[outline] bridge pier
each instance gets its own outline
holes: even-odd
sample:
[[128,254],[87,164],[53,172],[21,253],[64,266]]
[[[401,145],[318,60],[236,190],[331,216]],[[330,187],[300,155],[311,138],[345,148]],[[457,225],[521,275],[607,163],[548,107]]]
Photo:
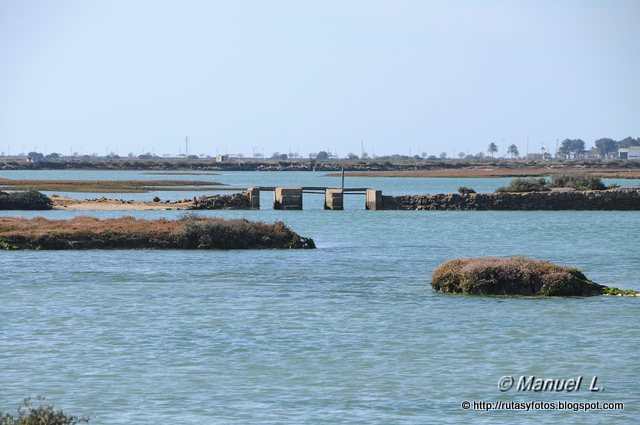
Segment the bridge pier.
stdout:
[[324,210],[344,210],[344,191],[340,188],[325,188],[325,197]]
[[286,188],[276,187],[274,190],[274,201],[273,208],[276,210],[302,210],[302,187],[292,187]]
[[260,189],[258,188],[248,188],[245,192],[247,195],[249,199],[250,209],[253,210],[259,210],[260,208]]
[[382,191],[373,189],[366,189],[366,199],[365,210],[382,210]]

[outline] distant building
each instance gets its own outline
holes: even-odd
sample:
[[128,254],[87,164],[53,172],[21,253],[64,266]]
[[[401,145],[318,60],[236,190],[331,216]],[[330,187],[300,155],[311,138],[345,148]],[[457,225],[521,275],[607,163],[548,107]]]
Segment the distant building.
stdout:
[[593,148],[581,154],[576,156],[576,159],[598,159],[602,158],[602,156],[599,151],[595,148]]
[[228,155],[223,155],[218,154],[215,158],[215,162],[221,163],[222,162],[227,162],[228,160]]
[[623,159],[632,159],[639,160],[640,158],[640,146],[631,146],[633,147],[626,148],[622,148],[618,149],[618,158]]
[[44,157],[44,155],[40,153],[34,152],[30,152],[27,156],[27,162],[31,164],[38,164],[43,161]]

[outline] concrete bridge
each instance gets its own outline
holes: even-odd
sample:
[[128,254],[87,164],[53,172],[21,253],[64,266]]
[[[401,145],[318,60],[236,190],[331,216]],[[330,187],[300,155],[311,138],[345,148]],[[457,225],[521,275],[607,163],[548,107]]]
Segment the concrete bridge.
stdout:
[[303,194],[324,194],[324,209],[331,210],[344,210],[344,195],[361,195],[365,196],[365,208],[368,210],[377,210],[382,209],[382,192],[378,190],[366,188],[340,188],[318,187],[253,187],[246,189],[245,193],[249,197],[250,209],[256,210],[260,210],[260,196],[261,192],[272,191],[274,195],[273,208],[279,210],[302,210],[303,200]]

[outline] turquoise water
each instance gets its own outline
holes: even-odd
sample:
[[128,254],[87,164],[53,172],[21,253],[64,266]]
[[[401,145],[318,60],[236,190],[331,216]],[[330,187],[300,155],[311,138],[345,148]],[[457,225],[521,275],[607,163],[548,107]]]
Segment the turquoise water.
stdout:
[[[44,170],[38,171],[17,170],[13,171],[0,171],[0,178],[29,179],[107,180],[158,180],[162,179],[179,180],[197,180],[220,183],[233,188],[244,188],[256,186],[315,186],[340,187],[342,178],[329,176],[323,172],[221,172],[215,175],[207,172],[186,175],[172,172],[161,173],[140,171],[74,170]],[[493,192],[499,187],[508,185],[511,178],[398,178],[352,177],[346,176],[345,187],[366,187],[382,190],[385,195],[409,195],[435,193],[455,193],[461,185],[475,189],[479,193]],[[145,193],[107,193],[103,195],[114,199],[149,200],[156,196],[164,200],[176,200],[216,192],[186,191],[153,191]],[[606,184],[617,184],[623,187],[640,187],[640,179],[603,179]],[[81,199],[98,197],[104,194],[55,192],[57,194]],[[309,201],[304,208],[322,208],[323,202],[321,197],[315,196],[319,201],[311,201],[315,197],[308,195]],[[272,193],[266,193],[261,197],[263,208],[270,207],[273,197]],[[364,201],[347,201],[347,208],[364,209]],[[54,192],[45,192],[49,196]]]
[[[324,212],[312,197],[305,211],[217,211],[204,214],[271,221],[282,220],[299,233],[316,239],[317,251],[174,251],[0,252],[0,410],[14,412],[24,396],[46,395],[50,402],[76,414],[95,416],[91,424],[217,423],[347,423],[414,424],[437,423],[636,423],[640,413],[639,298],[603,297],[583,299],[544,299],[468,297],[434,294],[428,283],[434,267],[452,257],[527,255],[581,268],[594,281],[640,291],[638,248],[639,212],[437,212],[345,210]],[[464,411],[459,405],[465,400],[625,402],[625,411],[502,411],[498,412]],[[597,376],[604,392],[590,393],[585,383],[579,393],[501,393],[496,384],[503,375],[565,378]],[[179,217],[179,211],[81,213],[97,216]],[[73,211],[24,212],[23,216],[72,217]],[[375,179],[391,191],[403,192],[407,183]],[[489,187],[497,182],[475,179],[477,186]],[[243,183],[263,174],[246,173]],[[274,179],[290,177],[287,173],[272,173]]]

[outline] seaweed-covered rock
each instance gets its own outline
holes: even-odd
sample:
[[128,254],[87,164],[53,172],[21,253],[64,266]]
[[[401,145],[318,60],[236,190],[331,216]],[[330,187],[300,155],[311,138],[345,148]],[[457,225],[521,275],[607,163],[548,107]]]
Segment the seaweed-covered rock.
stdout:
[[194,200],[193,205],[191,209],[207,209],[211,210],[222,209],[231,209],[246,210],[251,209],[250,199],[247,193],[235,193],[223,195],[202,196]]
[[35,190],[29,190],[25,191],[21,191],[10,193],[0,191],[0,210],[47,210],[52,209],[53,203],[49,197]]
[[584,274],[577,269],[558,265],[548,261],[544,261],[521,257],[499,258],[486,257],[482,258],[456,259],[445,262],[434,271],[431,285],[438,292],[481,295],[559,296],[592,296],[612,293],[610,288],[593,282],[586,278]]

